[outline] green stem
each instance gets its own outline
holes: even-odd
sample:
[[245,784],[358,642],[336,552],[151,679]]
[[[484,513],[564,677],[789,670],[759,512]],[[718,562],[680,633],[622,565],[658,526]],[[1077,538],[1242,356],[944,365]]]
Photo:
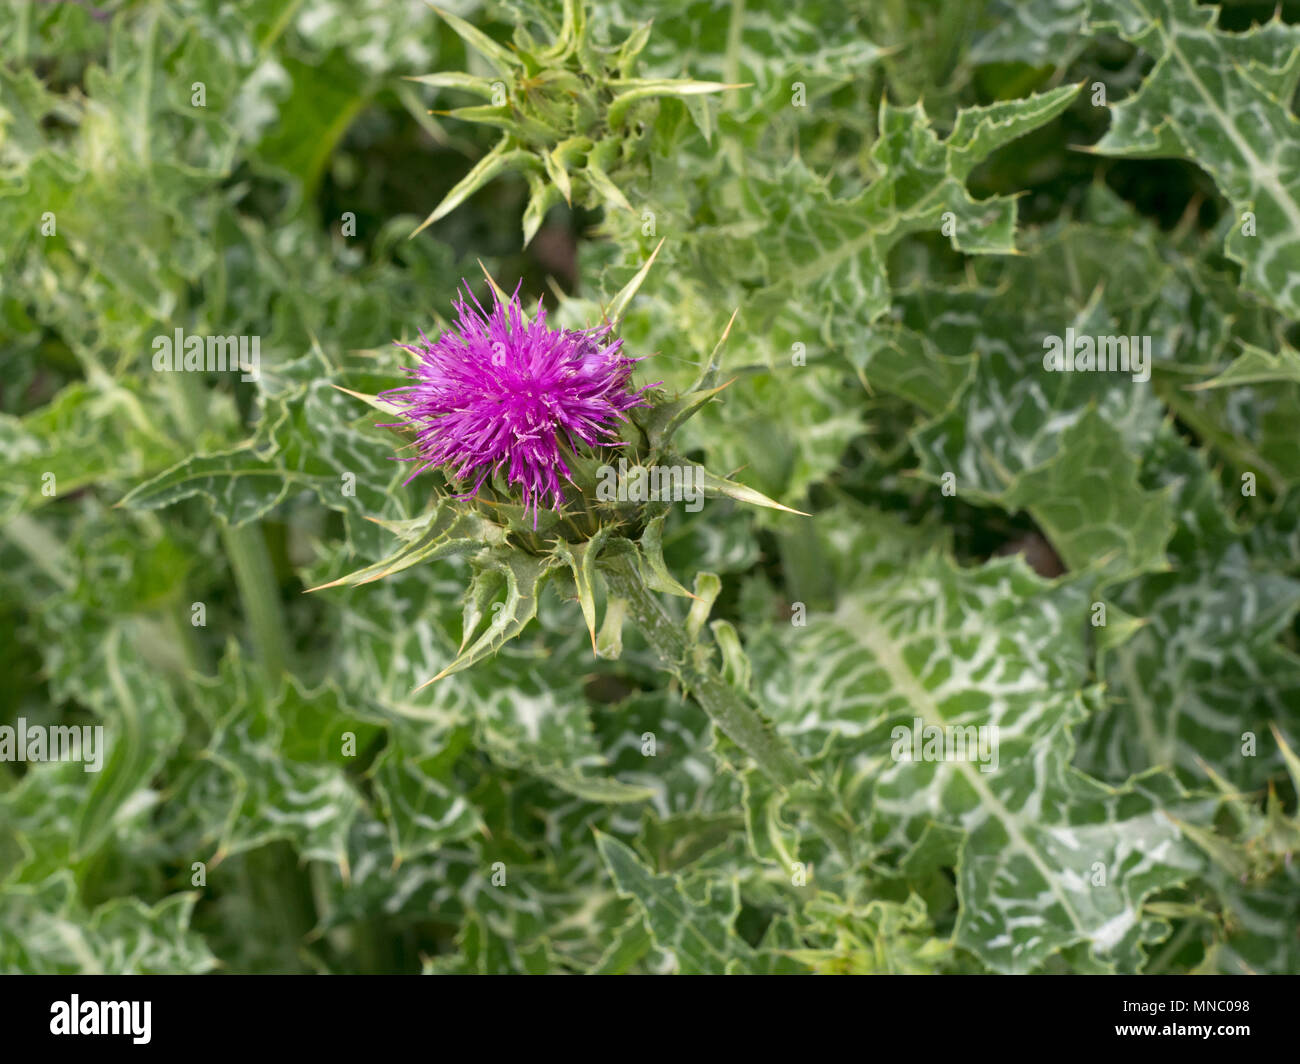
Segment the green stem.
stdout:
[[270,556],[259,523],[250,523],[236,527],[222,525],[222,536],[227,556],[231,564],[252,637],[272,685],[276,684],[284,673],[288,656],[284,619]]
[[[666,670],[676,675],[721,731],[747,753],[767,776],[785,791],[799,784],[821,785],[817,777],[811,772],[793,748],[752,705],[710,665],[699,660],[684,628],[670,617],[644,583],[633,559],[628,554],[610,554],[601,560],[611,593],[627,601],[629,613]],[[816,808],[808,809],[809,817],[832,845],[847,857],[851,851],[851,833],[835,818]]]

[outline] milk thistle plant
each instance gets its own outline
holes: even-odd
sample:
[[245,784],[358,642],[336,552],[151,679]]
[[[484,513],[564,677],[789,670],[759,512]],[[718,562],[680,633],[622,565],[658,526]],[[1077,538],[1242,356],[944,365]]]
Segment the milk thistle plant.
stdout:
[[0,972],[651,973],[1300,973],[1300,282],[1299,26],[1286,5],[1171,0],[807,0],[433,0],[10,2],[0,7]]
[[[620,656],[622,619],[629,615],[661,663],[778,788],[817,791],[819,783],[792,748],[712,663],[715,651],[700,633],[717,590],[716,575],[696,573],[694,593],[677,581],[665,566],[660,539],[669,501],[622,502],[596,489],[612,450],[638,468],[666,465],[692,468],[707,497],[728,497],[787,512],[791,509],[689,461],[672,450],[673,437],[685,422],[727,386],[715,384],[725,332],[689,392],[671,397],[653,385],[633,388],[630,375],[637,360],[626,355],[610,321],[585,330],[549,328],[541,302],[530,319],[516,294],[508,296],[484,270],[493,294],[492,311],[485,311],[466,283],[467,298],[456,299],[457,324],[431,340],[396,345],[418,357],[417,365],[407,370],[414,383],[362,398],[376,408],[400,411],[400,419],[385,425],[413,438],[397,460],[415,464],[407,482],[427,471],[439,469],[450,487],[435,498],[429,514],[394,529],[404,542],[391,556],[321,587],[367,584],[418,563],[460,554],[469,556],[474,575],[466,596],[461,650],[425,687],[494,653],[535,615],[542,585],[550,577],[563,573],[587,623],[593,651],[611,659]],[[833,846],[849,852],[852,824],[823,803],[809,807],[811,821]],[[692,599],[690,616],[676,619],[655,599],[655,591]],[[653,257],[613,302],[625,307],[649,273]],[[505,582],[504,608],[484,609]],[[598,626],[601,601],[606,619]]]

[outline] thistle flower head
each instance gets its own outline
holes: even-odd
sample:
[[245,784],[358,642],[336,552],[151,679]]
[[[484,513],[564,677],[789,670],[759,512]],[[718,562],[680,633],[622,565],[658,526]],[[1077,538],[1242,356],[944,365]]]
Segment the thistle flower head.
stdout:
[[508,301],[496,296],[491,313],[484,310],[466,284],[467,296],[456,298],[457,324],[431,341],[421,331],[421,343],[397,345],[417,355],[420,362],[408,372],[414,383],[384,393],[402,409],[403,422],[415,428],[415,455],[398,459],[416,464],[407,482],[428,468],[442,468],[453,480],[473,479],[473,486],[462,498],[474,497],[488,476],[503,473],[507,482],[520,488],[526,513],[531,509],[535,520],[542,504],[558,510],[565,498],[560,482],[572,475],[561,448],[617,444],[613,426],[631,408],[645,403],[640,392],[630,389],[630,377],[636,360],[623,355],[621,339],[609,339],[610,325],[584,331],[548,328],[540,299],[533,319],[525,320],[517,291]]

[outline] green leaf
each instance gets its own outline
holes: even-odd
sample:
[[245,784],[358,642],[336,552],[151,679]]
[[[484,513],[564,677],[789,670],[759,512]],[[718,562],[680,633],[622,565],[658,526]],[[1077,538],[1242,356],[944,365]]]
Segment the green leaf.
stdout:
[[202,855],[213,863],[281,838],[289,841],[305,859],[344,863],[349,829],[362,808],[362,798],[345,773],[347,732],[354,734],[354,743],[363,748],[368,729],[341,709],[336,690],[305,691],[294,678],[276,693],[268,692],[258,672],[233,655],[226,656],[220,676],[212,682],[213,719],[211,737],[196,759],[191,755],[166,808],[170,832],[190,846],[216,846],[215,853]]
[[476,512],[468,511],[449,502],[439,501],[429,513],[406,524],[404,531],[406,541],[386,558],[337,579],[310,589],[316,591],[341,586],[354,586],[382,579],[418,564],[501,545],[505,539],[505,530]]
[[471,47],[485,58],[502,75],[508,77],[523,65],[516,56],[467,21],[433,4],[427,4]]
[[447,735],[445,744],[434,752],[424,752],[408,735],[394,731],[387,746],[372,770],[376,789],[391,834],[394,862],[438,849],[447,843],[473,835],[483,827],[477,812],[457,786],[453,777],[454,767],[470,741],[470,730],[462,729]]
[[591,638],[593,652],[596,647],[597,608],[595,599],[596,579],[596,560],[610,535],[609,528],[601,528],[588,540],[581,543],[569,544],[561,540],[556,542],[555,551],[557,556],[569,565],[573,578],[581,610]]
[[114,486],[154,472],[169,463],[174,450],[172,441],[143,414],[149,398],[139,386],[106,382],[97,388],[80,383],[62,389],[51,403],[21,419],[0,414],[0,442],[9,458],[9,471],[0,490],[0,519],[31,511],[86,488],[100,484]]
[[900,108],[881,103],[879,136],[869,156],[878,179],[851,199],[833,198],[825,180],[814,176],[800,160],[789,163],[772,181],[749,180],[750,214],[766,220],[753,249],[770,282],[764,298],[784,302],[793,288],[822,312],[825,332],[833,332],[832,318],[844,308],[854,308],[851,317],[865,323],[881,317],[889,308],[889,284],[885,264],[889,250],[909,233],[950,231],[953,248],[971,254],[1013,254],[1016,203],[1010,196],[973,201],[964,184],[972,169],[992,150],[1061,114],[1077,93],[1080,86],[1064,86],[1038,96],[960,113],[950,138],[940,142],[921,106]]
[[529,169],[533,162],[532,157],[523,151],[511,148],[510,136],[505,137],[468,172],[443,198],[411,235],[415,236],[430,225],[449,214],[475,192],[499,174],[509,169]]
[[1185,450],[1172,433],[1162,436],[1154,467],[1171,490],[1180,529],[1169,545],[1171,572],[1149,574],[1116,590],[1112,598],[1124,612],[1145,621],[1128,639],[1105,652],[1102,675],[1112,699],[1105,712],[1089,721],[1082,734],[1080,762],[1105,778],[1120,779],[1157,765],[1175,767],[1186,782],[1202,781],[1204,764],[1242,790],[1262,787],[1270,774],[1283,769],[1279,755],[1264,742],[1273,721],[1293,733],[1297,723],[1294,708],[1300,689],[1300,658],[1277,642],[1300,608],[1300,584],[1259,566],[1243,551],[1240,532],[1225,518],[1225,503],[1202,455]]
[[238,526],[263,517],[297,490],[311,491],[326,507],[367,517],[407,516],[399,485],[406,477],[405,464],[391,461],[392,449],[375,430],[371,415],[360,414],[355,399],[330,381],[338,371],[318,348],[300,357],[275,366],[262,365],[258,385],[261,395],[261,414],[254,435],[237,447],[214,454],[194,454],[134,488],[120,502],[123,507],[140,510],[157,510],[199,495],[229,524]]
[[[519,635],[537,613],[537,600],[542,580],[557,563],[554,558],[538,559],[508,548],[498,547],[483,550],[471,560],[475,570],[475,581],[486,580],[494,598],[499,587],[504,587],[505,599],[492,605],[492,618],[485,630],[476,636],[477,614],[471,626],[469,613],[463,639],[464,645],[453,661],[421,686],[426,686],[463,669],[495,653],[503,643]],[[478,603],[484,600],[471,590],[470,595]]]
[[634,900],[645,920],[655,944],[672,958],[675,971],[680,974],[722,974],[741,969],[752,961],[752,951],[732,929],[739,910],[739,898],[735,882],[724,883],[705,879],[655,875],[628,846],[610,836],[598,832],[596,842],[602,858],[621,894]]
[[647,278],[664,243],[662,239],[646,261],[610,301],[605,313],[606,318],[611,322],[617,323],[622,319],[629,305]]
[[606,613],[596,640],[596,654],[603,658],[617,660],[622,654],[622,632],[627,610],[627,600],[612,596],[607,598]]
[[485,99],[491,99],[493,95],[493,79],[476,76],[462,72],[452,72],[448,71],[409,77],[404,79],[441,88],[454,88],[473,93]]
[[694,585],[694,600],[691,605],[686,624],[688,634],[693,638],[697,637],[700,630],[721,590],[721,580],[716,574],[702,571],[696,574]]
[[[544,676],[534,661],[501,655],[468,674],[460,698],[470,697],[478,727],[479,744],[498,764],[521,769],[561,790],[589,802],[604,804],[643,802],[656,793],[642,781],[627,782],[610,775],[608,763],[594,737],[591,718],[583,698],[580,673],[562,678]],[[574,647],[565,661],[572,664],[578,648]]]
[[0,970],[7,974],[84,975],[113,974],[200,974],[214,968],[217,962],[198,934],[189,927],[196,894],[175,894],[150,907],[133,898],[113,899],[88,914],[78,903],[71,873],[63,872],[40,883],[0,891],[0,917],[8,927],[23,927],[23,935],[7,936],[0,946]]
[[[933,822],[959,827],[964,834],[958,865],[957,942],[998,972],[1037,970],[1056,952],[1085,942],[1098,964],[1110,970],[1135,970],[1143,942],[1168,932],[1143,918],[1142,901],[1154,889],[1186,881],[1197,873],[1199,861],[1163,814],[1187,802],[1170,780],[1156,775],[1113,790],[1072,770],[1072,731],[1086,716],[1085,598],[1076,586],[1044,584],[1014,559],[967,570],[930,554],[885,577],[843,589],[833,614],[818,616],[751,650],[758,688],[776,725],[809,753],[821,751],[838,736],[839,756],[857,765],[845,796],[881,846],[906,856]],[[857,551],[848,538],[835,551]],[[940,743],[926,754],[926,740]]]
[[642,573],[647,587],[657,591],[682,597],[692,598],[693,596],[669,571],[664,560],[662,542],[663,528],[668,514],[664,513],[649,520],[638,543],[638,554]]
[[1087,0],[992,0],[985,6],[980,25],[981,32],[972,46],[971,55],[976,62],[998,62],[1064,65],[1088,43],[1082,33]]
[[728,497],[740,502],[765,508],[805,516],[802,512],[783,505],[753,489],[712,473],[700,465],[673,458],[671,463],[694,469],[695,482],[706,498]]
[[1289,347],[1283,347],[1276,355],[1248,344],[1243,346],[1242,354],[1225,370],[1212,379],[1192,387],[1199,389],[1220,388],[1274,382],[1300,383],[1300,353]]
[[1174,531],[1173,507],[1167,493],[1147,492],[1138,481],[1138,463],[1124,455],[1123,437],[1093,409],[1061,435],[1061,456],[1047,464],[1022,474],[1000,500],[1007,509],[1025,509],[1031,512],[1070,570],[1097,568],[1111,578],[1166,567],[1164,548]]
[[1141,49],[1155,64],[1137,92],[1112,107],[1112,125],[1094,150],[1107,155],[1186,158],[1207,170],[1231,205],[1231,217],[1224,249],[1227,256],[1242,266],[1244,285],[1293,318],[1300,314],[1300,164],[1282,149],[1295,140],[1298,124],[1290,105],[1300,73],[1300,29],[1277,18],[1243,33],[1229,33],[1218,28],[1219,9],[1186,0],[1091,0],[1088,12],[1091,28],[1115,32]]
[[700,82],[681,79],[638,79],[624,78],[611,83],[610,87],[614,92],[607,114],[607,122],[611,128],[619,126],[623,121],[628,111],[637,101],[663,97],[685,97],[716,93],[744,87],[717,82]]

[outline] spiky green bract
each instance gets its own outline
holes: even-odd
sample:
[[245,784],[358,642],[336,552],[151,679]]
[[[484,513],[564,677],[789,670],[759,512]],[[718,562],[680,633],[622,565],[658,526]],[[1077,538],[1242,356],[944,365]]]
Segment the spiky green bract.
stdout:
[[[530,243],[551,206],[564,202],[588,208],[633,209],[620,188],[620,173],[638,166],[659,99],[676,98],[694,102],[732,87],[724,82],[632,77],[638,55],[648,42],[648,23],[613,49],[598,48],[592,40],[585,5],[579,0],[564,0],[563,22],[549,46],[535,40],[521,21],[512,48],[506,48],[451,13],[435,10],[495,72],[489,77],[460,72],[438,72],[411,79],[444,90],[476,96],[487,102],[443,112],[450,117],[502,129],[501,141],[432,209],[416,233],[447,215],[487,182],[507,171],[523,174],[531,194],[523,218],[524,244]],[[697,118],[706,134],[710,125],[706,103],[702,103]]]

